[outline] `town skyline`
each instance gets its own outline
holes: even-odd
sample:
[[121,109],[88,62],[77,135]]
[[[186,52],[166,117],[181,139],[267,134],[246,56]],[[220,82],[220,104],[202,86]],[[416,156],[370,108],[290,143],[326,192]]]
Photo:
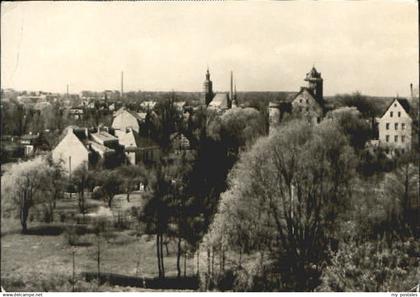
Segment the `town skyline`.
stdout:
[[[418,54],[417,9],[415,1],[380,3],[381,9],[377,9],[379,2],[320,2],[312,3],[286,2],[204,3],[196,4],[178,3],[164,4],[121,3],[117,5],[109,2],[99,7],[86,3],[2,3],[2,88],[7,88],[65,93],[67,83],[72,93],[90,90],[120,89],[120,73],[124,71],[124,90],[200,92],[207,65],[210,69],[215,90],[228,91],[230,71],[234,71],[238,92],[259,91],[290,91],[298,89],[302,84],[303,75],[314,65],[322,74],[326,83],[325,96],[358,91],[373,96],[409,96],[409,83],[418,84]],[[296,15],[302,15],[302,20],[296,20]],[[33,47],[38,42],[41,46]]]

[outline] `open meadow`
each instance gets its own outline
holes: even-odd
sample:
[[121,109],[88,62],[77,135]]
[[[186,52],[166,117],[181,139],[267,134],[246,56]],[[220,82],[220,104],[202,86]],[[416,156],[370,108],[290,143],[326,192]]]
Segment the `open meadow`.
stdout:
[[[98,270],[98,245],[99,251],[100,265],[99,269],[101,274],[114,275],[137,278],[130,281],[133,286],[145,287],[143,280],[155,278],[158,274],[158,270],[156,262],[156,245],[154,236],[140,233],[136,222],[132,220],[126,224],[125,228],[116,228],[113,223],[117,213],[126,212],[133,206],[140,207],[142,202],[141,195],[137,193],[131,195],[130,203],[125,200],[125,195],[117,195],[114,199],[113,215],[108,220],[107,227],[98,234],[92,223],[86,224],[76,224],[70,220],[72,211],[77,212],[77,201],[68,199],[57,202],[57,217],[64,213],[68,216],[62,222],[42,223],[34,220],[29,223],[28,234],[21,234],[19,220],[13,218],[2,220],[1,233],[1,276],[3,288],[7,291],[73,291],[73,271],[75,275],[74,290],[90,291],[88,290],[112,291],[117,287],[119,292],[123,289],[106,281],[99,286],[96,277]],[[176,277],[176,246],[169,240],[165,256],[166,276],[171,277]],[[105,208],[105,204],[94,200],[90,200],[88,217],[94,215]],[[187,259],[187,275],[194,275],[193,259]],[[134,288],[127,287],[123,290],[134,290]],[[146,288],[135,288],[135,290],[144,290]],[[73,252],[74,254],[74,272],[73,269]],[[95,275],[93,279],[88,275]]]

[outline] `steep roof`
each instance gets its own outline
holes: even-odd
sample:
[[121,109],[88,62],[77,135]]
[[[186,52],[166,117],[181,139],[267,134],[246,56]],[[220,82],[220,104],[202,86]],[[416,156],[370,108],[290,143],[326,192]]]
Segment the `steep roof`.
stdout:
[[137,113],[133,111],[129,110],[124,107],[122,107],[116,111],[113,116],[114,118],[121,114],[126,113],[130,114],[131,115],[136,118],[136,119],[140,121],[144,120],[145,116],[143,117],[142,113]]
[[88,128],[82,128],[75,125],[69,125],[64,129],[59,138],[59,142],[60,142],[66,137],[70,130],[82,143],[85,143],[87,141],[88,137],[88,135],[86,135],[87,129]]
[[91,135],[94,139],[98,138],[97,139],[103,142],[108,141],[114,141],[119,140],[116,137],[104,131],[99,131],[95,133],[92,133]]
[[385,108],[380,117],[381,119],[396,100],[397,101],[407,113],[408,115],[410,110],[410,105],[408,100],[404,98],[395,98],[395,99],[391,101],[387,107]]
[[229,106],[229,98],[227,93],[216,93],[212,100],[209,104],[210,107],[219,108],[228,108]]
[[91,149],[97,152],[102,154],[105,153],[110,153],[116,151],[103,145],[99,143],[93,141],[89,141],[88,144],[90,145]]
[[[78,147],[83,147],[85,151],[89,151],[88,150],[85,145],[87,141],[87,137],[83,138],[81,134],[77,132],[81,131],[80,128],[73,126],[68,126],[64,131],[62,135],[62,137],[57,145],[54,149],[55,150],[60,147],[64,147],[67,149],[73,149],[77,146]],[[83,129],[83,133],[84,135],[84,131]]]
[[309,88],[305,87],[301,87],[301,90],[292,97],[293,98],[292,101],[297,97],[304,92],[306,92],[318,103],[322,106],[324,106],[324,100],[320,99],[317,98]]
[[142,120],[142,119],[137,113],[124,109],[126,108],[122,108],[116,112],[113,120],[112,127],[116,129],[123,129],[130,128],[130,127],[138,131],[139,129],[139,124]]

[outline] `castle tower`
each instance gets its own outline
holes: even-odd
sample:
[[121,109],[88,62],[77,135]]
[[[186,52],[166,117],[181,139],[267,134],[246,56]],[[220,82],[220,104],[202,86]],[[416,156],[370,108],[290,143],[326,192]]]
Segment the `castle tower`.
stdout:
[[321,101],[322,99],[323,101],[323,80],[321,76],[321,73],[317,72],[317,71],[314,66],[313,66],[310,72],[306,74],[306,78],[304,80],[308,82],[308,87],[313,93],[316,98],[317,99]]
[[207,106],[210,103],[214,95],[212,86],[212,82],[210,79],[210,73],[208,67],[205,76],[206,78],[203,84],[203,92],[204,102]]

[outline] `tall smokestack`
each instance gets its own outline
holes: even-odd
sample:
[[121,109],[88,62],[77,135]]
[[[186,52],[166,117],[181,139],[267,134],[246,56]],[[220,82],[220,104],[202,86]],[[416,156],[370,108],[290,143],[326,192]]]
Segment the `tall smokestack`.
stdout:
[[122,71],[121,73],[121,98],[123,98],[123,92],[124,94],[123,87],[124,74]]
[[69,86],[67,83],[66,87],[66,91],[67,99],[69,98]]
[[230,100],[233,100],[233,71],[231,71],[230,82]]
[[414,84],[410,83],[410,99],[413,99],[414,98],[413,89],[413,85]]

